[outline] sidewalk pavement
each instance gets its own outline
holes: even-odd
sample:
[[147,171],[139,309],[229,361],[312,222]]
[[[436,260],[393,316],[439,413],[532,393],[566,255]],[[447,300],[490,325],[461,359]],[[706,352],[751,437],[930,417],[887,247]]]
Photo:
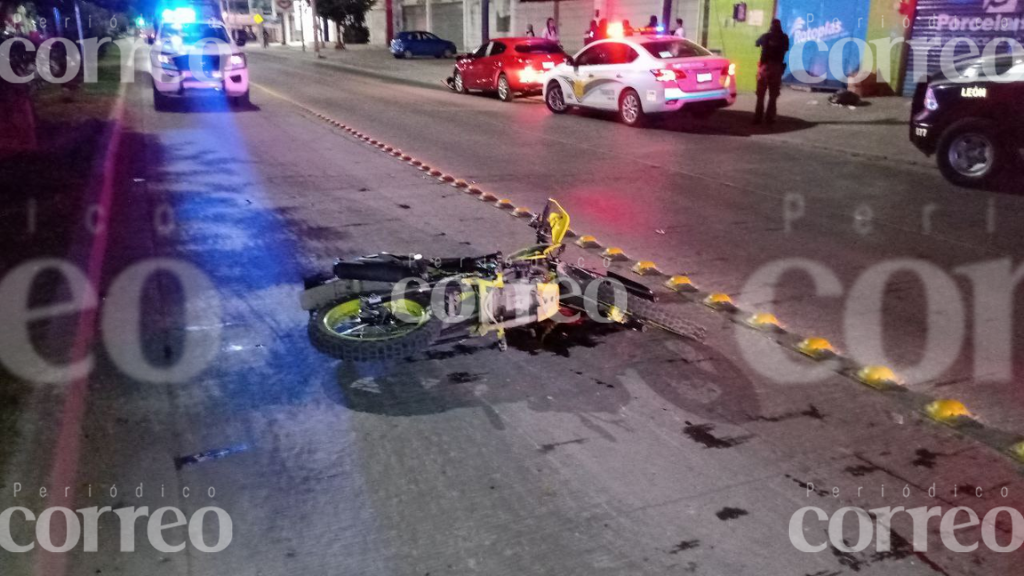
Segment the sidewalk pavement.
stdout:
[[[804,91],[786,88],[778,101],[779,123],[796,122],[812,125],[809,129],[772,132],[769,127],[751,131],[756,137],[775,140],[796,146],[830,150],[864,158],[918,165],[933,168],[935,163],[911,145],[907,136],[911,102],[908,98],[896,97],[869,98],[859,107],[834,106],[828,103],[829,93]],[[451,74],[454,60],[429,58],[395,59],[386,48],[376,46],[350,45],[344,50],[337,50],[331,44],[321,50],[321,59],[316,62],[311,46],[303,53],[299,45],[287,46],[276,45],[253,52],[300,61],[304,60],[369,76],[447,91],[444,81]],[[731,110],[748,113],[753,113],[756,100],[753,94],[742,93]],[[713,116],[708,122],[716,122]]]

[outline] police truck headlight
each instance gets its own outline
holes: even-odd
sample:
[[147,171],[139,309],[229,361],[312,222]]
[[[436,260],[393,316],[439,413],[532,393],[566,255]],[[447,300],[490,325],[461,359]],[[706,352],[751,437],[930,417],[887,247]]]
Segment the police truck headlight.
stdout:
[[161,68],[169,70],[177,70],[177,68],[173,61],[173,57],[174,56],[162,53],[158,55],[158,62]]
[[246,58],[244,54],[234,54],[230,56],[228,68],[229,70],[233,70],[244,69],[246,66]]

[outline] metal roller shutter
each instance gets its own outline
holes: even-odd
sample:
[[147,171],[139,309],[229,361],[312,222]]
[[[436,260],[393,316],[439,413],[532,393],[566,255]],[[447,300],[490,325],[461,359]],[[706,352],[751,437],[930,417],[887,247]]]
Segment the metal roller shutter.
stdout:
[[[980,51],[996,38],[1009,38],[1021,42],[1024,38],[1024,0],[918,0],[912,25],[911,38],[914,43],[938,40],[938,45],[927,50],[926,65],[915,66],[915,60],[924,56],[915,56],[915,52],[924,53],[924,48],[915,51],[912,46],[908,53],[903,89],[904,96],[912,96],[917,85],[925,76],[941,71],[940,61],[942,48],[955,38],[965,38],[973,41]],[[965,42],[959,42],[954,51],[954,59],[969,55],[970,45]],[[1011,49],[1008,43],[1002,42],[997,51],[1007,52]]]

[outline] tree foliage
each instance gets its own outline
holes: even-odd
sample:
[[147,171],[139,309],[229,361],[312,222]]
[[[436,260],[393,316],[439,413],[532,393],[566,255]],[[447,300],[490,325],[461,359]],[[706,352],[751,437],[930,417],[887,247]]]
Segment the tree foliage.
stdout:
[[346,28],[365,28],[365,13],[372,8],[376,0],[317,0],[317,9],[318,15],[332,20]]

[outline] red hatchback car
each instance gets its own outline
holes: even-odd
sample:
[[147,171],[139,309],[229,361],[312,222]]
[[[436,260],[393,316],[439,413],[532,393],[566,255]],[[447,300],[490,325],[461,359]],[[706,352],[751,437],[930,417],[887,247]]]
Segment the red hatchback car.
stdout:
[[516,38],[499,38],[483,44],[475,52],[459,57],[456,62],[450,86],[457,92],[479,91],[496,92],[502,101],[511,101],[516,93],[527,95],[540,94],[542,90],[541,79],[545,72],[566,61],[567,56],[559,45],[553,41],[530,37]]

